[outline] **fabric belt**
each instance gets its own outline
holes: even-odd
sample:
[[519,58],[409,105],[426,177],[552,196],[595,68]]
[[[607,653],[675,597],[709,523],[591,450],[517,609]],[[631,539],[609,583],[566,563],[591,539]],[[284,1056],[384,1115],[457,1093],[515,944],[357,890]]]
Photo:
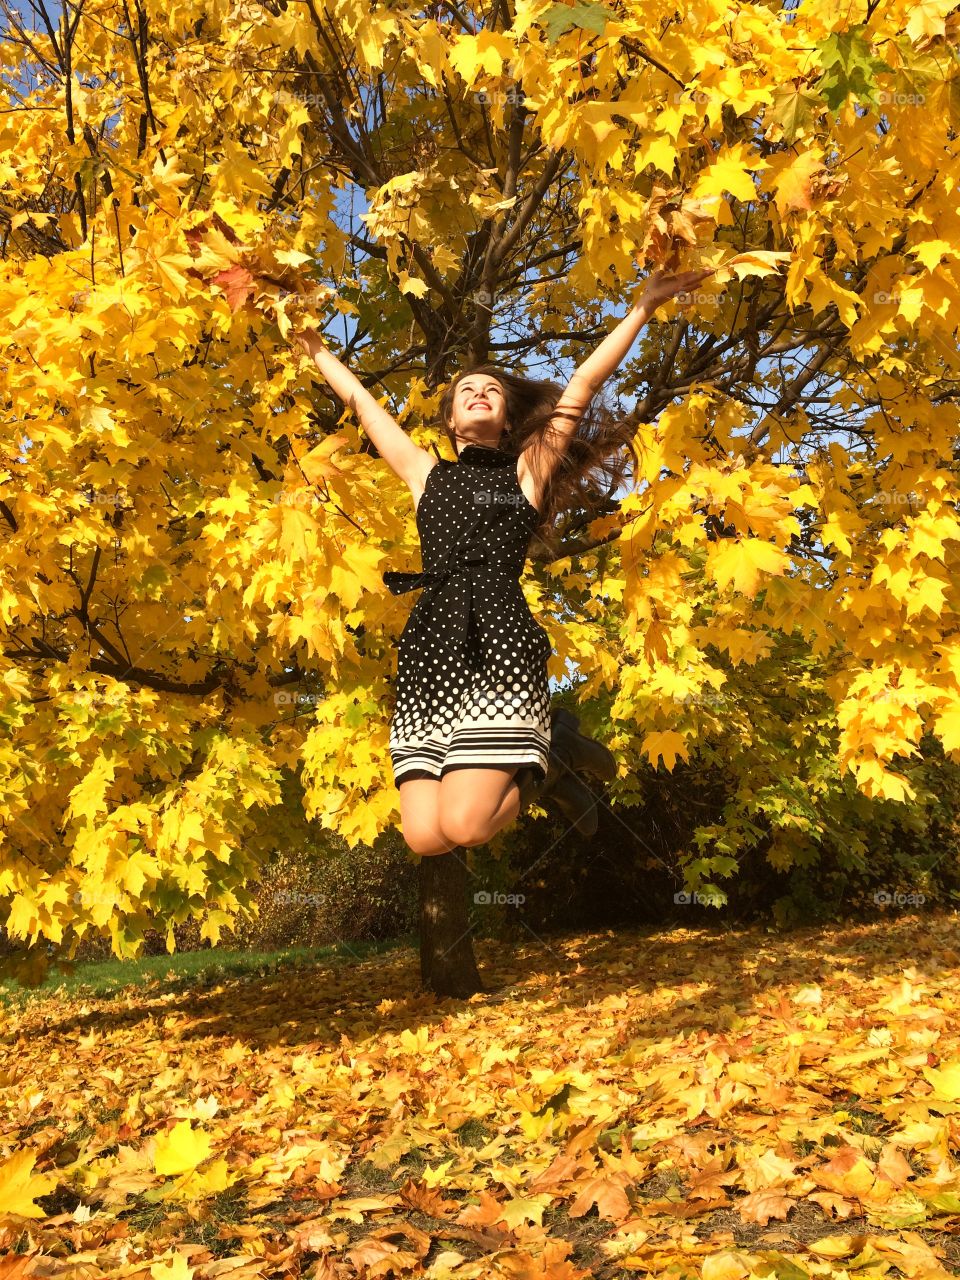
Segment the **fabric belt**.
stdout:
[[[419,572],[385,571],[381,577],[392,594],[399,595],[422,587],[426,589],[420,600],[431,600],[450,581],[462,578],[462,587],[452,613],[451,631],[455,645],[459,648],[469,669],[477,672],[481,667],[481,657],[479,649],[479,633],[473,608],[473,578],[475,569],[488,563],[488,554],[482,550],[462,547],[454,549],[448,562],[438,569]],[[425,620],[421,614],[420,618],[413,618],[413,630],[419,630]]]

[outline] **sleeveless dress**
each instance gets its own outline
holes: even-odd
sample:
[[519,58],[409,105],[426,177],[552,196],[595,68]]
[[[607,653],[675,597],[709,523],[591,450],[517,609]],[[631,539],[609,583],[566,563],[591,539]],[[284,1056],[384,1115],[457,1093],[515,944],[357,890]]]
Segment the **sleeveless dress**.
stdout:
[[423,573],[388,571],[381,576],[393,595],[423,587],[399,638],[395,709],[391,722],[389,748],[395,785],[415,777],[437,779],[453,768],[528,765],[546,775],[551,731],[547,661],[552,651],[548,633],[534,618],[519,586],[530,540],[540,517],[522,491],[517,474],[517,457],[492,446],[466,444],[455,462],[440,458],[430,470],[416,510]]

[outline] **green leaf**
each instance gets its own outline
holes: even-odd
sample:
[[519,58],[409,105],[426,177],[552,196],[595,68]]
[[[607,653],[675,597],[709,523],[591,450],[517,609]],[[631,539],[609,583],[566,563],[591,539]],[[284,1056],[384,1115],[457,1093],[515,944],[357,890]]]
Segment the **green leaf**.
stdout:
[[946,1191],[925,1198],[926,1204],[930,1207],[948,1214],[960,1213],[960,1195]]
[[607,21],[613,19],[617,16],[600,3],[587,3],[579,0],[574,5],[555,4],[541,15],[539,20],[551,41],[557,40],[562,33],[572,27],[579,27],[602,35]]
[[861,25],[842,32],[833,32],[816,46],[824,73],[814,87],[824,98],[832,110],[838,110],[850,95],[876,105],[877,88],[875,75],[889,73],[887,64],[874,56]]
[[791,86],[789,89],[782,89],[774,94],[771,116],[780,126],[787,142],[793,142],[801,131],[811,126],[815,118],[814,111],[821,101],[817,96],[807,91],[801,91]]

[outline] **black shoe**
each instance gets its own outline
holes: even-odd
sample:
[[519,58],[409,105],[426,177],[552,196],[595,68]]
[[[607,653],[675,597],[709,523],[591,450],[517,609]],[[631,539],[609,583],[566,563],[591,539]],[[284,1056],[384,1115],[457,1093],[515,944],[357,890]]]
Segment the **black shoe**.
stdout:
[[567,766],[576,771],[589,773],[608,781],[617,777],[616,759],[610,751],[598,741],[580,733],[578,729],[579,719],[571,712],[562,707],[551,710],[551,750],[557,750]]
[[542,780],[537,779],[533,767],[523,765],[515,775],[520,797],[520,809],[521,813],[534,798],[548,809],[560,815],[572,824],[580,834],[589,837],[595,835],[598,825],[596,798],[590,790],[572,771],[568,770],[561,759],[551,749],[547,773]]

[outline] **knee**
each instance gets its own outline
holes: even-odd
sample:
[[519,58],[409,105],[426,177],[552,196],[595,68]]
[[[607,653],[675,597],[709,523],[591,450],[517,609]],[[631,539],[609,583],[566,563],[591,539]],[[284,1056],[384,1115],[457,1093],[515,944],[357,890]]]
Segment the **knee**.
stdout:
[[461,810],[455,813],[441,814],[441,824],[444,835],[454,844],[469,847],[485,843],[490,837],[491,831],[489,819],[467,811]]
[[409,829],[404,828],[403,833],[405,842],[412,852],[420,856],[434,856],[443,854],[450,851],[453,846],[454,842],[444,838],[445,833],[429,830],[425,828],[415,826]]

